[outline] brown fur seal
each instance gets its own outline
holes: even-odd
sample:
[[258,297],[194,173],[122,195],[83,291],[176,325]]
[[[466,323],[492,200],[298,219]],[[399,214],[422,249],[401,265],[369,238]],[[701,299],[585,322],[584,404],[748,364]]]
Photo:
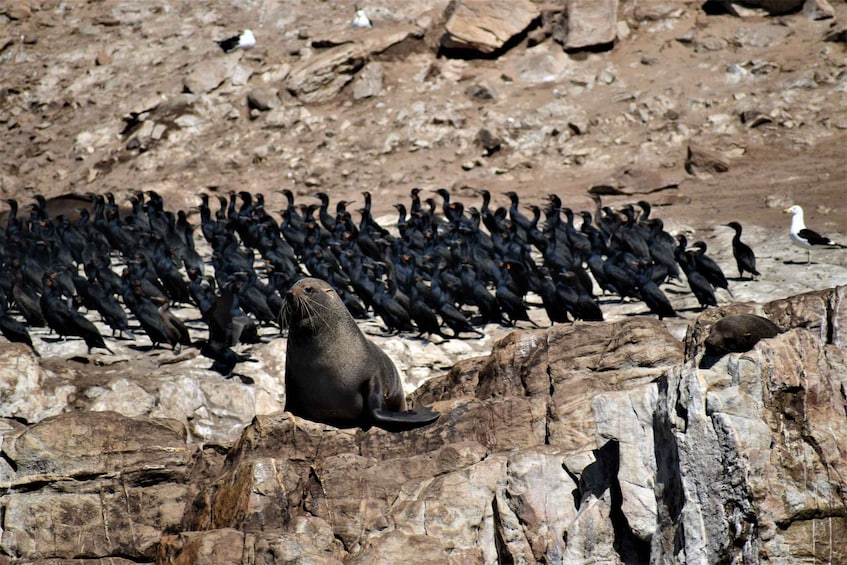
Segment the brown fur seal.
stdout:
[[407,410],[400,377],[392,361],[377,345],[365,337],[333,288],[327,282],[313,278],[303,278],[295,283],[286,295],[284,313],[289,329],[285,370],[286,410],[307,419],[341,427],[364,427],[376,426],[392,431],[407,430],[432,423],[440,414],[425,407]]
[[714,353],[735,352],[745,352],[750,350],[760,339],[773,337],[780,333],[779,328],[767,318],[751,314],[741,314],[724,317],[713,325],[705,342],[707,350]]

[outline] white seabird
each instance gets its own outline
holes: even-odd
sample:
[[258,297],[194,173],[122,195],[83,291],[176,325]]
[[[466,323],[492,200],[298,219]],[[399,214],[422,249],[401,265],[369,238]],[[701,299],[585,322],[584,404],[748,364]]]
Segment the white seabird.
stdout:
[[216,42],[226,54],[239,49],[248,49],[254,47],[256,44],[256,40],[254,35],[251,30],[246,29],[240,34]]
[[356,7],[354,17],[350,25],[354,28],[371,28],[372,24],[370,20],[364,10]]
[[794,205],[784,210],[784,213],[789,213],[793,214],[790,230],[790,237],[793,243],[807,250],[807,264],[811,262],[811,249],[815,247],[834,247],[845,248],[845,246],[837,243],[828,238],[823,236],[812,230],[807,228],[804,221],[804,213],[802,208],[798,205]]

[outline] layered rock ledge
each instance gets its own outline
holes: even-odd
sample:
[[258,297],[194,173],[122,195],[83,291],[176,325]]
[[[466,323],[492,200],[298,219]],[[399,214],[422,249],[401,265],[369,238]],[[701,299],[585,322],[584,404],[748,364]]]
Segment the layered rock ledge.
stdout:
[[[406,563],[581,563],[843,562],[847,556],[841,540],[847,532],[847,439],[846,286],[762,304],[740,303],[704,312],[690,325],[683,343],[671,336],[662,322],[646,317],[512,332],[495,344],[490,355],[459,362],[450,371],[423,384],[411,402],[433,404],[444,416],[431,427],[397,434],[377,430],[339,430],[279,413],[256,417],[233,445],[195,445],[180,421],[83,411],[59,413],[27,426],[11,418],[2,421],[0,563],[391,563],[401,554]],[[750,312],[769,317],[783,332],[746,352],[705,359],[704,342],[710,327],[723,316]]]

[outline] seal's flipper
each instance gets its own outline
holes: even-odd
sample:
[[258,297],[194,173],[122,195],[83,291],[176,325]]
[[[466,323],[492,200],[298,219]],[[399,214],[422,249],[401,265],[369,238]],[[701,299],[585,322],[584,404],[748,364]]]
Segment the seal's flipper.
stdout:
[[402,431],[424,426],[436,421],[440,417],[440,413],[433,410],[427,407],[420,407],[415,409],[401,412],[397,412],[380,409],[374,409],[371,413],[375,425],[389,431]]

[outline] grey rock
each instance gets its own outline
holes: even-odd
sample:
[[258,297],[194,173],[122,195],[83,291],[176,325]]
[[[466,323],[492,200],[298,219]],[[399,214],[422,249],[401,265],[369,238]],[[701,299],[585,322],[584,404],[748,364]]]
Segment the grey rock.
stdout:
[[32,17],[32,10],[25,3],[20,4],[11,4],[6,7],[2,8],[2,14],[12,20],[26,20]]
[[298,105],[293,106],[285,105],[269,111],[265,116],[263,126],[270,129],[288,129],[293,128],[311,115],[305,107]]
[[477,133],[475,140],[477,144],[481,147],[486,157],[489,156],[498,151],[499,151],[502,145],[502,140],[486,128],[481,128]]
[[617,37],[617,0],[567,0],[565,13],[563,14],[564,22],[564,33],[563,44],[565,49],[574,50],[612,43]]
[[640,2],[634,7],[633,14],[633,19],[639,23],[656,22],[671,19],[680,19],[685,13],[685,8],[676,4],[667,2],[663,0],[648,0],[645,2]]
[[281,103],[276,89],[269,87],[252,88],[247,95],[247,101],[250,108],[265,112],[280,107]]
[[696,170],[712,173],[723,173],[729,171],[729,162],[723,155],[716,151],[702,146],[696,143],[692,142],[688,146],[685,167],[686,171],[691,175]]
[[192,94],[206,94],[216,89],[221,85],[229,78],[235,67],[236,61],[228,57],[222,57],[218,58],[209,58],[198,63],[185,78],[183,84],[185,91]]
[[492,88],[486,84],[473,84],[465,88],[465,95],[473,99],[486,101],[495,99],[496,94]]
[[820,20],[835,18],[835,12],[831,4],[826,0],[805,0],[803,7],[803,13],[809,18],[815,20]]
[[[4,550],[17,560],[122,555],[140,563],[156,558],[159,563],[278,562],[373,563],[410,551],[410,563],[497,562],[508,558],[516,562],[674,562],[683,551],[689,561],[715,562],[750,559],[764,553],[777,562],[795,562],[807,554],[842,562],[845,550],[828,541],[829,529],[845,529],[842,498],[847,440],[843,393],[847,364],[843,350],[847,289],[838,288],[758,305],[739,303],[704,312],[689,325],[684,344],[670,335],[661,321],[636,317],[613,323],[586,323],[510,333],[493,346],[490,355],[457,363],[447,374],[427,382],[413,394],[413,404],[432,404],[444,414],[440,422],[411,434],[337,429],[279,413],[256,417],[231,448],[190,449],[182,423],[129,417],[107,412],[71,412],[28,426],[12,421],[0,422]],[[712,326],[728,314],[762,313],[786,331],[741,353],[728,353],[709,369],[698,369]],[[112,392],[138,398],[116,380]]]
[[23,421],[36,422],[63,412],[67,408],[70,396],[77,392],[77,387],[67,381],[63,383],[53,372],[42,368],[28,347],[21,345],[13,345],[0,349],[0,418],[17,418]]
[[285,82],[286,88],[299,99],[308,103],[315,103],[327,101],[337,95],[341,89],[351,81],[353,77],[365,64],[366,52],[363,46],[353,43],[331,48],[312,57],[292,68]]
[[352,84],[352,95],[354,99],[361,99],[374,97],[379,95],[383,89],[384,71],[383,66],[377,62],[370,62],[357,74]]

